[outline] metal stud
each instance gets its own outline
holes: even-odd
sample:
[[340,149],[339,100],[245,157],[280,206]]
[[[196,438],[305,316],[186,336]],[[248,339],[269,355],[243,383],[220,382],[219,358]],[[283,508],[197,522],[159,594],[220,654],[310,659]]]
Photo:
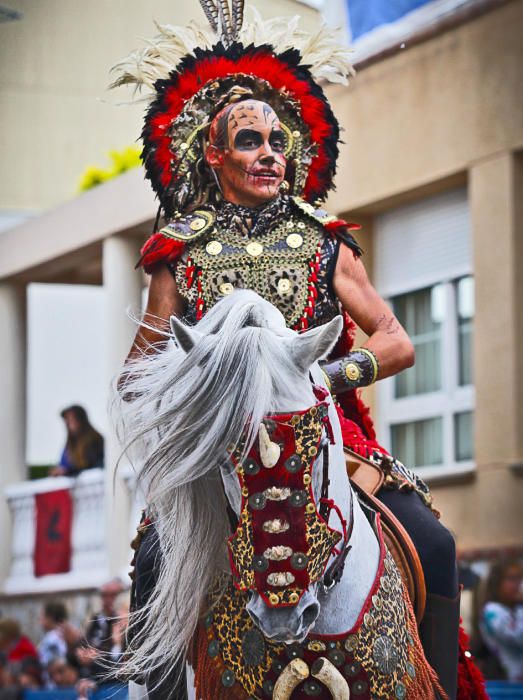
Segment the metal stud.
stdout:
[[296,454],[292,454],[285,462],[284,465],[287,471],[291,473],[295,473],[299,471],[302,465],[300,456]]
[[296,490],[290,495],[289,500],[290,505],[294,507],[300,507],[304,506],[307,500],[307,496],[306,491],[302,490]]
[[258,573],[263,573],[268,569],[269,563],[265,557],[260,555],[253,557],[252,565],[254,570]]
[[222,673],[221,680],[223,686],[228,688],[233,686],[234,685],[236,680],[234,674],[231,670],[227,669]]
[[249,499],[249,503],[250,507],[254,510],[261,510],[265,508],[266,502],[266,498],[264,494],[259,492],[252,495]]
[[297,658],[303,658],[304,652],[302,648],[299,644],[291,644],[286,647],[286,651],[287,655],[290,660]]
[[345,654],[341,650],[335,649],[328,653],[328,658],[334,666],[338,667],[342,666],[345,660]]
[[319,696],[322,692],[322,688],[320,684],[315,680],[308,680],[303,686],[303,691],[307,696],[312,697]]
[[244,463],[243,467],[246,474],[253,476],[257,474],[261,470],[259,465],[253,458],[248,458]]
[[219,643],[217,640],[213,640],[209,643],[207,651],[209,657],[214,658],[219,655],[220,649]]
[[354,677],[358,675],[360,673],[361,669],[361,664],[357,661],[353,661],[353,662],[349,664],[344,667],[344,674],[349,677]]
[[302,570],[306,568],[308,563],[308,558],[306,554],[302,552],[296,552],[290,557],[290,562],[293,569],[298,570]]
[[406,687],[403,683],[399,682],[396,684],[395,691],[395,697],[399,700],[403,700],[406,696]]
[[352,693],[355,695],[362,695],[367,691],[368,687],[367,683],[362,680],[358,680],[353,683],[353,684],[351,688]]

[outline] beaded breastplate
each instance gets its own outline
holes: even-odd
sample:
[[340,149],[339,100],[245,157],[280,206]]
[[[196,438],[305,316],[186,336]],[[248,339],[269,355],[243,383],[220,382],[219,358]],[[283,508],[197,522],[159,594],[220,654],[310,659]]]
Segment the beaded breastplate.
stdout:
[[435,697],[433,689],[437,682],[437,678],[424,657],[410,603],[397,568],[382,542],[380,562],[374,585],[355,625],[346,633],[334,635],[309,635],[303,642],[287,645],[267,641],[255,626],[245,608],[249,594],[237,590],[230,582],[223,592],[210,597],[210,611],[201,624],[194,650],[196,654],[195,677],[202,698],[250,700],[267,700],[272,697],[275,686],[285,667],[295,658],[303,658],[310,671],[309,676],[297,685],[290,696],[294,700],[306,700],[312,697],[326,700],[332,698],[331,692],[315,675],[315,665],[322,656],[329,660],[346,680],[352,698],[360,700],[392,699],[429,700]]
[[[282,200],[252,225],[238,214],[239,208],[227,204],[215,213],[203,210],[189,223],[193,229],[185,239],[186,248],[174,271],[178,290],[187,302],[186,319],[193,322],[198,320],[222,297],[239,288],[247,288],[255,291],[281,311],[289,327],[299,330],[328,321],[339,312],[338,304],[329,296],[326,269],[336,248],[336,242],[324,232],[321,217],[305,210],[306,203],[297,204],[294,200]],[[175,233],[177,224],[176,218],[169,226]],[[167,236],[168,230],[163,228],[162,233]]]

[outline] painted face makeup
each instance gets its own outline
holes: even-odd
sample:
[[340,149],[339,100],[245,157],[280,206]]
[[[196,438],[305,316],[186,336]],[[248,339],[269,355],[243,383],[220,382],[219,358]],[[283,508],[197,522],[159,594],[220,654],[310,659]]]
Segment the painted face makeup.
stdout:
[[208,164],[216,171],[224,198],[231,202],[251,207],[256,207],[272,199],[277,195],[285,174],[286,158],[284,154],[285,140],[277,115],[268,104],[253,99],[225,107],[214,119],[210,132],[210,145],[206,155]]

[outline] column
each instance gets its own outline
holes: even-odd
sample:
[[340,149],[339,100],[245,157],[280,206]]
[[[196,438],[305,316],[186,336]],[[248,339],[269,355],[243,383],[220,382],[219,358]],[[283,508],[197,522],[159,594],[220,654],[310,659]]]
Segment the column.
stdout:
[[0,590],[8,576],[11,559],[11,544],[12,540],[11,521],[8,505],[4,492],[7,485],[22,481],[26,478],[25,455],[26,403],[26,290],[25,286],[4,281],[0,286],[0,327],[2,331],[2,340],[0,344],[0,391],[2,403],[0,426],[0,442],[2,446],[0,458],[0,529],[4,546],[0,547]]
[[[129,319],[129,312],[138,317],[141,309],[142,281],[141,272],[134,269],[139,253],[139,247],[135,240],[118,235],[106,239],[103,244],[103,276],[107,308],[105,343],[107,355],[107,372],[108,382],[113,380],[121,368],[130,349],[136,330],[136,325]],[[119,471],[115,471],[121,448],[114,433],[110,431],[106,441],[106,485],[105,490],[108,563],[110,575],[120,575],[129,568],[129,522],[130,508],[129,497],[123,475]]]
[[474,165],[470,170],[469,191],[473,237],[476,302],[475,316],[474,363],[476,395],[476,460],[479,467],[485,464],[510,465],[523,462],[523,363],[521,347],[523,340],[523,218],[521,200],[523,193],[522,160],[508,151]]

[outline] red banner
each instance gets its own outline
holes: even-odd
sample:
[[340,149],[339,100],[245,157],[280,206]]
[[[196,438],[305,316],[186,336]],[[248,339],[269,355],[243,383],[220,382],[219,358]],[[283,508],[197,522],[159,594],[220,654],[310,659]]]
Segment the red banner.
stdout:
[[34,555],[34,575],[38,577],[50,574],[66,573],[70,571],[71,555],[72,505],[72,499],[69,490],[60,490],[35,495],[36,509],[36,537]]

